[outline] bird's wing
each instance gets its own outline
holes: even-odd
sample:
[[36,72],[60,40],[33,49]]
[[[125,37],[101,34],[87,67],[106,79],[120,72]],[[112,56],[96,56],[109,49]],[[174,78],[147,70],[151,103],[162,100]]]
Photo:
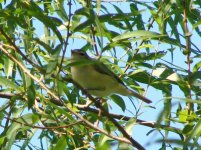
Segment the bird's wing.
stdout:
[[105,64],[97,60],[96,59],[94,66],[95,70],[103,74],[114,77],[117,81],[123,85],[124,85],[123,81],[114,73],[109,69],[108,68]]

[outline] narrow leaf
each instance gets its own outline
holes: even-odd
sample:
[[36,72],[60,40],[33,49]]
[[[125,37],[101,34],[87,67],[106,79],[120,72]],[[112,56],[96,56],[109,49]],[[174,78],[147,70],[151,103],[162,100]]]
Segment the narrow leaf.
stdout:
[[125,111],[126,107],[124,100],[122,99],[123,98],[117,95],[114,94],[109,97],[123,110],[121,111]]
[[22,88],[18,86],[13,82],[6,78],[2,77],[0,77],[0,85],[3,86],[10,88],[18,92],[23,92]]

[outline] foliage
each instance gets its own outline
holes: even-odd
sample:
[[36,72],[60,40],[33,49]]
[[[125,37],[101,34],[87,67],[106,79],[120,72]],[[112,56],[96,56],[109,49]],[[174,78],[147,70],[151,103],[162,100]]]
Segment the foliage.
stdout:
[[[70,149],[134,149],[150,149],[197,149],[201,146],[199,142],[201,133],[200,106],[200,82],[201,74],[200,70],[201,64],[200,59],[200,29],[201,19],[200,15],[201,7],[201,1],[180,0],[138,1],[119,1],[61,0],[46,0],[34,1],[12,0],[1,0],[0,5],[0,86],[0,95],[1,99],[0,104],[0,149],[55,149],[59,150]],[[71,79],[70,66],[70,50],[76,48],[82,49],[92,56],[99,58],[114,72],[119,75],[126,85],[141,94],[147,93],[147,97],[153,100],[152,104],[139,103],[134,97],[129,98],[118,95],[113,95],[98,101],[89,94]]]

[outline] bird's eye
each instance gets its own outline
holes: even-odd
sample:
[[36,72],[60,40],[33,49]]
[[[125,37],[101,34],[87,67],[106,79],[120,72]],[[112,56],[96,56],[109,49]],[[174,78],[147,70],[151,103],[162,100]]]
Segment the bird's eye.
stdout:
[[83,56],[86,54],[81,52],[80,55]]

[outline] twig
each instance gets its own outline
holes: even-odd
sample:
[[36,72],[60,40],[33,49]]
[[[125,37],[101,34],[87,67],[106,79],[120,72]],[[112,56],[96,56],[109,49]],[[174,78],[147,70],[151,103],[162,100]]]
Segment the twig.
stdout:
[[[145,121],[140,119],[136,119],[136,123],[137,123],[141,125],[153,128],[157,128],[166,129],[173,132],[180,134],[182,134],[182,130],[178,128],[172,127],[171,126],[158,124],[157,122],[151,121]],[[109,113],[110,115],[111,116],[116,119],[127,121],[131,119],[132,117],[125,116],[123,115],[113,114],[115,113]],[[85,107],[77,106],[79,110],[81,110],[91,112],[98,114],[99,112],[99,110],[92,108],[89,107]]]
[[61,60],[58,73],[61,71],[62,66],[64,59],[65,54],[67,49],[68,41],[71,34],[70,33],[70,27],[71,19],[72,15],[71,10],[72,3],[71,0],[69,0],[68,4],[69,6],[69,14],[67,28],[67,36],[65,42],[64,48]]
[[67,125],[61,126],[56,126],[46,127],[38,126],[26,123],[27,122],[22,122],[12,118],[8,117],[3,117],[11,121],[21,124],[25,126],[28,126],[32,128],[45,129],[51,129],[51,130],[64,128],[68,128],[77,124],[81,123],[83,121],[79,120],[73,123],[71,123]]

